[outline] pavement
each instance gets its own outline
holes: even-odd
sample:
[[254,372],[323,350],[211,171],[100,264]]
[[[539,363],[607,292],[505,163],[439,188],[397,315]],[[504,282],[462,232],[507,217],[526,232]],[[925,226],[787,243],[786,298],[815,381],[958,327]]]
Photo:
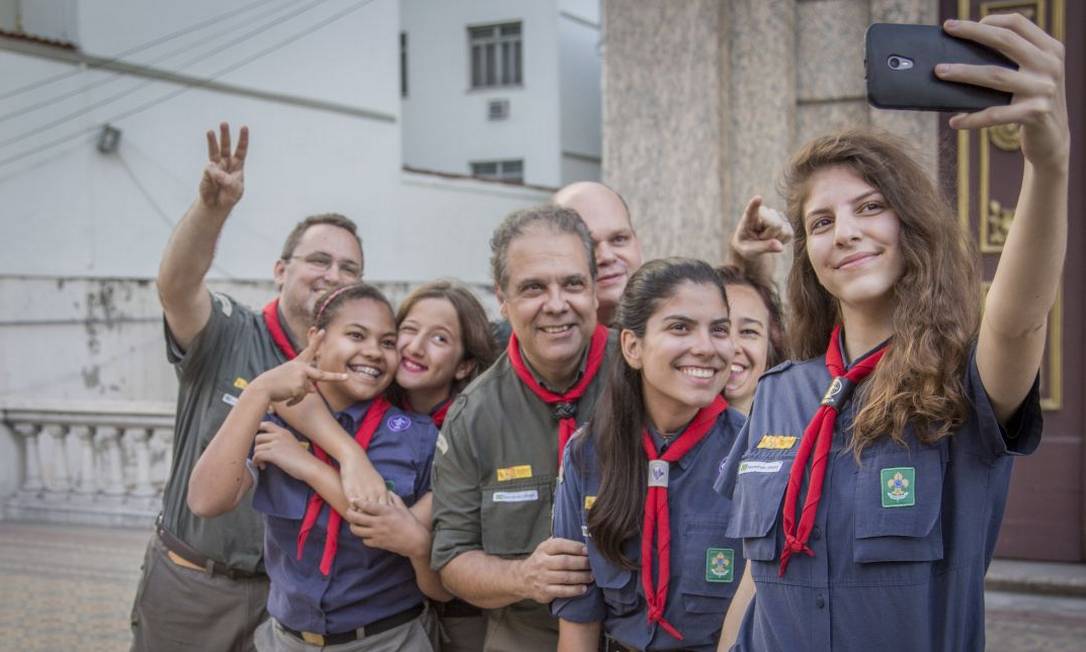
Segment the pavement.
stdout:
[[[77,649],[83,652],[111,652],[128,650],[130,642],[128,622],[145,546],[152,531],[0,521],[0,651],[48,652]],[[986,594],[987,650],[994,652],[1080,652],[1086,648],[1086,564],[1061,564],[995,560],[990,569]]]

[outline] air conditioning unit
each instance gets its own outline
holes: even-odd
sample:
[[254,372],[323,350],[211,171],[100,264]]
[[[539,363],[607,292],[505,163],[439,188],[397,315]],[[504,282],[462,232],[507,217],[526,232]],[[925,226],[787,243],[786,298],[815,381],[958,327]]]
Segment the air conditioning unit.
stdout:
[[500,99],[498,100],[490,100],[488,103],[488,120],[494,121],[507,119],[510,114],[510,104],[508,99]]

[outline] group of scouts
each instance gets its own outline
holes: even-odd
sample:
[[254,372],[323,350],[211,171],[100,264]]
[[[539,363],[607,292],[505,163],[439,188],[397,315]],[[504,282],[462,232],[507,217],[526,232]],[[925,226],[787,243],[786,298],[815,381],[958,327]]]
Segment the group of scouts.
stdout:
[[[476,297],[456,281],[426,282],[396,307],[363,279],[363,246],[353,223],[338,213],[309,216],[290,233],[273,271],[279,296],[255,312],[204,285],[222,227],[241,196],[249,135],[243,126],[234,148],[228,126],[207,134],[209,155],[196,200],[172,234],[158,276],[169,358],[180,380],[173,468],[132,613],[135,650],[635,650],[981,650],[984,646],[983,584],[1006,502],[1013,456],[1034,451],[1042,434],[1037,375],[1066,248],[1069,147],[1061,45],[1015,14],[947,24],[949,33],[997,48],[1020,66],[1013,71],[954,65],[938,71],[944,78],[1012,92],[1012,104],[950,118],[953,129],[1019,125],[1025,169],[1015,218],[982,311],[977,258],[946,199],[901,142],[888,134],[854,130],[819,137],[799,150],[785,168],[786,217],[751,201],[731,241],[736,264],[721,268],[683,257],[645,262],[625,202],[601,183],[577,183],[558,191],[552,204],[513,212],[491,235],[491,268],[502,320],[492,325]],[[773,256],[791,239],[794,257],[788,280],[788,329],[770,277]]]

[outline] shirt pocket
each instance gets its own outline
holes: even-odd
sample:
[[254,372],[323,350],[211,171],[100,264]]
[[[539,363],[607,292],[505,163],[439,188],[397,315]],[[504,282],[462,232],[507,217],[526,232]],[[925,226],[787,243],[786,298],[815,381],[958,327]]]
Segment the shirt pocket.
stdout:
[[856,563],[933,561],[942,559],[944,554],[941,523],[941,513],[944,477],[946,466],[946,448],[940,445],[915,449],[905,449],[892,444],[863,459],[857,474],[855,489],[855,539],[853,559]]
[[770,561],[778,557],[779,549],[776,528],[779,519],[782,501],[795,455],[794,451],[781,452],[757,449],[744,454],[740,462],[732,504],[731,516],[726,531],[728,538],[743,539],[743,554],[746,559],[764,561]]
[[550,535],[554,483],[553,477],[545,476],[524,481],[496,483],[482,486],[481,525],[483,550],[489,554],[503,556],[518,556],[531,554],[537,545]]
[[312,490],[305,484],[297,480],[273,464],[268,463],[258,474],[257,486],[253,494],[253,509],[269,516],[300,521],[304,516]]
[[[588,556],[593,579],[603,596],[609,615],[620,616],[628,614],[636,610],[638,605],[637,576],[632,570],[623,568],[604,558],[590,538],[587,543]],[[626,545],[624,552],[629,556],[632,551],[632,545]]]
[[683,529],[682,547],[683,551],[679,590],[685,611],[689,613],[717,613],[723,617],[741,576],[741,553],[736,540],[726,537],[726,522],[699,521],[687,523]]

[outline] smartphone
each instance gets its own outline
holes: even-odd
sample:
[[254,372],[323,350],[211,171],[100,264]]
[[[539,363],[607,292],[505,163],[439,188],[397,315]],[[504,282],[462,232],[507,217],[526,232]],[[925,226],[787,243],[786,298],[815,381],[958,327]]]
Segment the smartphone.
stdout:
[[975,42],[950,36],[938,26],[906,24],[875,23],[868,27],[865,38],[866,46],[865,64],[868,102],[877,108],[959,112],[970,112],[993,106],[1009,104],[1012,98],[1010,93],[973,85],[940,80],[934,73],[935,65],[941,63],[961,63],[979,65],[995,65],[1017,69],[1017,65],[995,50]]

